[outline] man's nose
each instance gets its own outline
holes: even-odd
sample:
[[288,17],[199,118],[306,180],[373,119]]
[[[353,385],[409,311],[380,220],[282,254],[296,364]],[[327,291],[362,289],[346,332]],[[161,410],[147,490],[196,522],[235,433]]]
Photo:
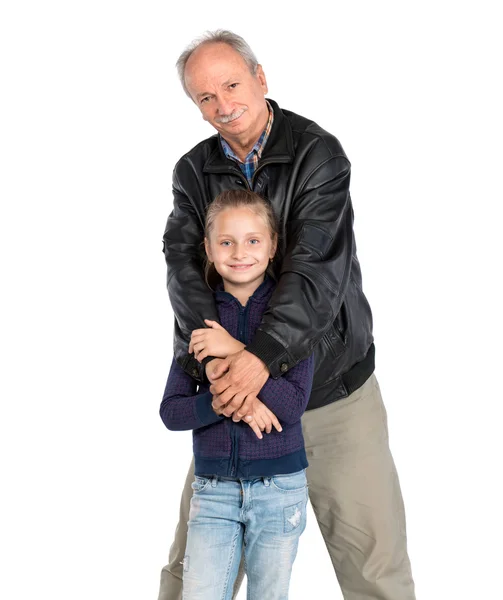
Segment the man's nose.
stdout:
[[233,113],[233,105],[230,99],[225,96],[224,94],[217,96],[217,109],[220,116],[227,116]]

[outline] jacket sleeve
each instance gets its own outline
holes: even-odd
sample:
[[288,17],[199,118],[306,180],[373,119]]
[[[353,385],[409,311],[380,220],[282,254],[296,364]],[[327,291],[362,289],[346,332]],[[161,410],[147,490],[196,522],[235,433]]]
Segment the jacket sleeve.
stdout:
[[215,423],[226,418],[218,415],[212,410],[212,395],[209,391],[205,393],[197,393],[197,382],[183,371],[174,358],[173,359],[160,408],[160,415],[162,420],[167,428],[174,431],[195,429]]
[[316,345],[331,326],[340,309],[348,286],[354,249],[353,214],[349,190],[350,174],[350,163],[344,155],[329,156],[320,161],[306,177],[293,201],[287,225],[287,242],[285,255],[281,264],[279,281],[263,319],[252,341],[246,349],[260,358],[268,367],[272,377],[278,378],[300,361],[310,355]]
[[175,168],[173,176],[173,209],[168,218],[163,239],[164,245],[163,249],[167,265],[167,285],[172,308],[175,315],[174,342],[174,356],[186,373],[200,381],[204,381],[204,367],[193,356],[188,354],[188,345],[192,330],[205,327],[204,319],[219,320],[212,292],[206,283],[203,270],[203,252],[204,224],[187,195],[183,191],[177,177]]
[[276,416],[280,421],[286,424],[292,424],[298,421],[304,412],[309,400],[312,386],[314,367],[314,356],[312,355],[307,359],[303,360],[290,370],[282,377],[274,379],[270,376],[259,393],[258,397]]

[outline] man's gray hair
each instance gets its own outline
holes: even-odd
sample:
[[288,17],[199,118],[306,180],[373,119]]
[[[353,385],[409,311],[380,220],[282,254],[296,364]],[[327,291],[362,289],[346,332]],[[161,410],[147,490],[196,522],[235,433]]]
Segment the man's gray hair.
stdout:
[[255,75],[258,64],[257,58],[245,40],[238,35],[228,30],[219,29],[215,31],[209,31],[193,41],[184,51],[177,60],[176,66],[182,86],[187,96],[191,97],[185,82],[185,70],[186,64],[193,52],[203,44],[216,43],[225,43],[234,49],[243,59],[247,65],[251,73]]

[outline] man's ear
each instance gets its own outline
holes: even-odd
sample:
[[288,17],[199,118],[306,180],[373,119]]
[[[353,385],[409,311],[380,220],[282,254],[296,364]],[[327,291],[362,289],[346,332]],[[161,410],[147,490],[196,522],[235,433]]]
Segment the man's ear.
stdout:
[[265,74],[261,65],[259,64],[258,63],[256,70],[256,77],[257,77],[265,95],[268,91],[268,88]]

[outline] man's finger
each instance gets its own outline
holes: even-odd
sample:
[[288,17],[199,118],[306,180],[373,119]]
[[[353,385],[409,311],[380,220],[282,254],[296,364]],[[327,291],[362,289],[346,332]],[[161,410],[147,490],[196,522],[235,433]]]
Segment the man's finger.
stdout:
[[249,394],[245,399],[241,407],[238,411],[237,414],[238,417],[242,418],[247,414],[252,412],[252,408],[253,402],[254,401],[256,397],[254,394]]
[[[222,400],[227,400],[227,405],[224,413],[227,417],[239,410],[243,402],[244,398],[243,396],[238,394],[231,396],[232,391],[230,393],[228,389],[224,394],[220,395]],[[240,420],[241,416],[238,415]]]
[[217,395],[213,395],[212,404],[212,406],[214,410],[218,410],[219,409],[223,411],[224,406],[225,408],[226,403],[221,401],[221,397]]
[[218,395],[222,394],[228,389],[230,384],[228,382],[225,378],[219,380],[217,379],[211,384],[210,388],[210,392],[214,395]]
[[223,410],[225,407],[225,405],[220,405],[218,401],[218,397],[214,396],[213,395],[212,404],[212,408],[216,414],[221,415],[223,414]]
[[230,363],[227,359],[223,359],[219,364],[214,367],[213,376],[214,379],[217,379],[221,377],[225,372],[229,370],[229,367]]

